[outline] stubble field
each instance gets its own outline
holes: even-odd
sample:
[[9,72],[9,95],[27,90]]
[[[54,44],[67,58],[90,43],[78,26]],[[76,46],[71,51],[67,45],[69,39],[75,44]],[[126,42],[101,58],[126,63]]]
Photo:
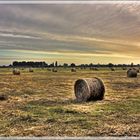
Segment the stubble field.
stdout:
[[[86,70],[77,70],[77,72],[71,72],[70,69],[58,69],[58,72],[52,72],[45,69],[34,69],[34,73],[29,73],[27,69],[21,70],[21,74],[20,76],[12,74],[12,69],[5,68],[7,69],[0,69],[0,95],[4,94],[8,95],[8,100],[0,101],[0,136],[140,136],[140,73],[137,78],[126,78],[126,71],[119,69],[115,71],[111,71],[108,69],[102,69],[98,71]],[[77,103],[75,100],[74,90],[73,90],[75,81],[80,78],[91,78],[93,77],[98,77],[102,79],[106,88],[105,96],[104,100],[100,101],[95,101],[84,103]]]

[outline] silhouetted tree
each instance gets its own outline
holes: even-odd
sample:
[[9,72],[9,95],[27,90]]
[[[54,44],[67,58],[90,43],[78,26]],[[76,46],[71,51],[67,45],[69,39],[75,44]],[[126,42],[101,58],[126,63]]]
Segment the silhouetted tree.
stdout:
[[109,69],[110,68],[114,66],[114,64],[110,63],[108,65]]
[[59,66],[58,65],[57,60],[55,63],[55,67]]
[[91,63],[90,62],[89,67],[93,67],[93,64]]
[[131,66],[132,68],[134,65],[132,61]]
[[13,64],[14,67],[17,67],[19,63],[16,61],[14,61]]
[[38,62],[28,61],[30,62],[22,61],[23,62],[14,61],[13,64],[14,67],[46,67],[49,65],[45,62]]
[[53,63],[48,66],[53,67],[54,67],[54,63]]
[[73,63],[70,63],[72,64],[69,66],[74,67],[77,66]]
[[68,65],[69,64],[65,63],[64,62],[63,67],[68,67]]

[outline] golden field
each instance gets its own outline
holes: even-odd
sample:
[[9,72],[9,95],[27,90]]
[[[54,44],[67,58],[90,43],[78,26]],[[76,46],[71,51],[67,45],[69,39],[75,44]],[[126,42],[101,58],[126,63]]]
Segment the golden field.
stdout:
[[[0,136],[140,136],[140,73],[137,78],[126,78],[126,71],[118,68],[116,71],[111,71],[108,68],[97,71],[89,70],[82,70],[78,69],[77,72],[71,72],[69,68],[65,69],[61,68],[58,68],[58,72],[52,72],[45,69],[34,69],[34,73],[29,73],[28,69],[20,70],[21,74],[20,76],[12,74],[12,69],[8,68],[0,68],[0,94],[4,94],[8,95],[8,100],[0,101]],[[91,78],[93,77],[98,77],[102,79],[106,88],[105,96],[104,100],[100,101],[95,101],[83,103],[77,103],[75,100],[74,89],[74,84],[77,79],[82,78]]]

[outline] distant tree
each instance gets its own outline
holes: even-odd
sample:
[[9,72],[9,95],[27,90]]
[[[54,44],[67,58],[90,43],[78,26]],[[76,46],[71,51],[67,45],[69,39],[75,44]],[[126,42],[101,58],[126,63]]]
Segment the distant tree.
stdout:
[[22,61],[21,64],[21,66],[25,67],[26,65],[26,61]]
[[39,62],[27,61],[29,62],[23,61],[21,62],[15,61],[13,63],[14,68],[15,67],[46,67],[49,65],[47,63],[43,62]]
[[64,62],[63,67],[68,67],[68,65],[69,64],[65,63]]
[[97,65],[97,67],[100,67],[101,66],[99,62]]
[[8,67],[12,67],[11,63]]
[[48,66],[46,62],[43,61],[42,64],[41,68],[42,66],[43,68]]
[[109,62],[108,67],[110,67],[110,68],[114,66],[114,64],[110,63]]
[[48,66],[53,67],[54,67],[54,63],[53,63]]
[[134,65],[132,61],[131,66],[132,68]]
[[58,66],[58,62],[56,60],[55,65],[56,68]]
[[90,62],[89,67],[93,67],[93,64],[91,63]]
[[14,61],[13,64],[14,67],[17,67],[19,63],[17,62],[19,61]]
[[70,63],[72,64],[69,66],[74,67],[77,66],[73,63]]

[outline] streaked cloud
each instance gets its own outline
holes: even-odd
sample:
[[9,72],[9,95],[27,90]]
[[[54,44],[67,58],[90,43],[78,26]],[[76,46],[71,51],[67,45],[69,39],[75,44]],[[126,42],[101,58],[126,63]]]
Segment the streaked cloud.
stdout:
[[140,60],[139,56],[140,46],[140,27],[139,29],[140,21],[140,5],[134,4],[113,4],[105,5],[101,4],[85,5],[65,5],[0,5],[0,56],[1,60],[0,63],[4,63],[4,60],[7,59],[6,63],[15,60],[20,60],[24,59],[29,60],[40,60],[38,59],[44,60],[50,62],[57,59],[61,62],[69,62],[74,61],[77,63],[90,63],[94,59],[95,63],[109,63],[109,61],[113,63],[129,63],[132,61],[136,63]]
[[41,39],[41,38],[27,35],[14,34],[10,33],[0,33],[0,37],[5,37],[18,38],[31,39]]

